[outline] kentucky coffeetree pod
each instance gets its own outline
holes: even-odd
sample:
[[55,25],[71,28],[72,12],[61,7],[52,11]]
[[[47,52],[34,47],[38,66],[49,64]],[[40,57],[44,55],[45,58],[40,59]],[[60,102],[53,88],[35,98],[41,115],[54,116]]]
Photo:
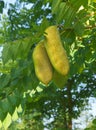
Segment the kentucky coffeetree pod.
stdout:
[[45,46],[50,60],[53,66],[56,70],[57,72],[63,75],[67,75],[69,71],[69,63],[67,55],[65,50],[63,46],[61,41],[59,32],[57,28],[57,26],[52,26],[48,27],[45,31],[45,35],[44,33],[46,40]]
[[48,85],[49,82],[51,81],[53,72],[52,70],[52,66],[48,57],[46,50],[44,46],[44,40],[40,42],[39,42],[35,48],[34,47],[32,58],[33,56],[33,60],[35,69],[35,73],[37,77],[43,84]]

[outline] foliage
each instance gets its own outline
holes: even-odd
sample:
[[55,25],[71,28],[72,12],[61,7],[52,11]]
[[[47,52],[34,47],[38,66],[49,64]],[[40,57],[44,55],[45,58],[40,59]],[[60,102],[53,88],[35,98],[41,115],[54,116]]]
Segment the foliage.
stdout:
[[88,125],[90,126],[85,129],[86,130],[95,130],[96,128],[96,119],[94,119],[90,125]]
[[[95,23],[96,19],[96,3],[91,1],[85,0],[84,1],[78,0],[65,0],[67,1],[59,0],[36,0],[17,0],[14,5],[10,4],[10,8],[8,10],[8,16],[4,16],[1,22],[2,26],[0,28],[0,45],[2,49],[0,59],[0,121],[1,126],[6,124],[6,129],[8,126],[10,130],[14,128],[14,124],[16,126],[15,129],[19,129],[20,124],[23,129],[34,129],[39,130],[42,126],[42,130],[46,127],[51,130],[62,129],[72,129],[72,118],[77,118],[85,105],[85,101],[88,102],[88,97],[92,96],[96,96],[96,44],[95,46],[96,38],[96,27]],[[37,78],[34,71],[34,67],[32,57],[33,50],[35,46],[40,40],[44,39],[44,30],[51,25],[57,25],[60,32],[61,39],[64,46],[68,55],[70,64],[70,72],[68,76],[68,79],[63,89],[58,89],[56,85],[52,82],[47,87],[40,83]],[[9,124],[5,123],[16,113],[18,106],[21,106],[22,110],[21,114],[17,111],[17,117],[21,119],[21,125],[17,119],[15,115],[12,122],[11,119]],[[46,123],[46,119],[50,121],[49,123]]]
[[0,3],[0,13],[3,13],[4,3],[5,2],[1,0]]

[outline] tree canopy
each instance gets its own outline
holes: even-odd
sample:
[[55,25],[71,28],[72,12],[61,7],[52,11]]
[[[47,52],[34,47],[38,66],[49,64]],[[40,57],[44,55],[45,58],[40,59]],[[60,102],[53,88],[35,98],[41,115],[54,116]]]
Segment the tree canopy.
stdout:
[[[16,130],[20,129],[37,130],[44,130],[45,127],[51,130],[72,130],[72,119],[78,117],[86,104],[90,96],[91,97],[96,97],[96,21],[96,1],[90,0],[41,0],[17,0],[14,5],[10,4],[8,11],[8,15],[2,15],[0,30],[0,48],[1,52],[0,57],[0,128],[3,129]],[[58,28],[62,42],[68,56],[69,61],[70,65],[70,70],[65,84],[61,89],[58,85],[65,79],[63,79],[57,75],[57,85],[53,81],[47,86],[43,85],[38,79],[35,74],[34,66],[32,56],[34,48],[38,43],[40,41],[44,39],[44,33],[45,29],[52,25],[56,25]],[[3,1],[0,1],[0,13],[3,13],[4,3]]]

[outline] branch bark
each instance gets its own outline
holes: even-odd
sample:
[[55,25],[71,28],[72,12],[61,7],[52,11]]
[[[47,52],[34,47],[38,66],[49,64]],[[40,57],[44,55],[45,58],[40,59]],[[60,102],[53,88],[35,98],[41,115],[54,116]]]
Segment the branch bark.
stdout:
[[73,105],[72,100],[72,92],[71,94],[72,86],[74,81],[75,80],[71,79],[69,80],[68,81],[67,89],[68,103],[68,130],[72,130],[72,116],[73,110],[73,106],[72,103]]

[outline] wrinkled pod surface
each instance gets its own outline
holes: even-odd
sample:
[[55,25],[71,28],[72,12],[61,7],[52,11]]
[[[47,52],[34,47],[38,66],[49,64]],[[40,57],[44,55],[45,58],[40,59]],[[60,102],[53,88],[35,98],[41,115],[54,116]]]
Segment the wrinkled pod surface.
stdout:
[[48,85],[49,82],[51,81],[53,73],[52,68],[52,66],[48,57],[46,50],[44,46],[44,40],[40,42],[39,42],[35,48],[34,47],[32,58],[33,56],[33,60],[35,69],[35,73],[37,77],[43,84]]

